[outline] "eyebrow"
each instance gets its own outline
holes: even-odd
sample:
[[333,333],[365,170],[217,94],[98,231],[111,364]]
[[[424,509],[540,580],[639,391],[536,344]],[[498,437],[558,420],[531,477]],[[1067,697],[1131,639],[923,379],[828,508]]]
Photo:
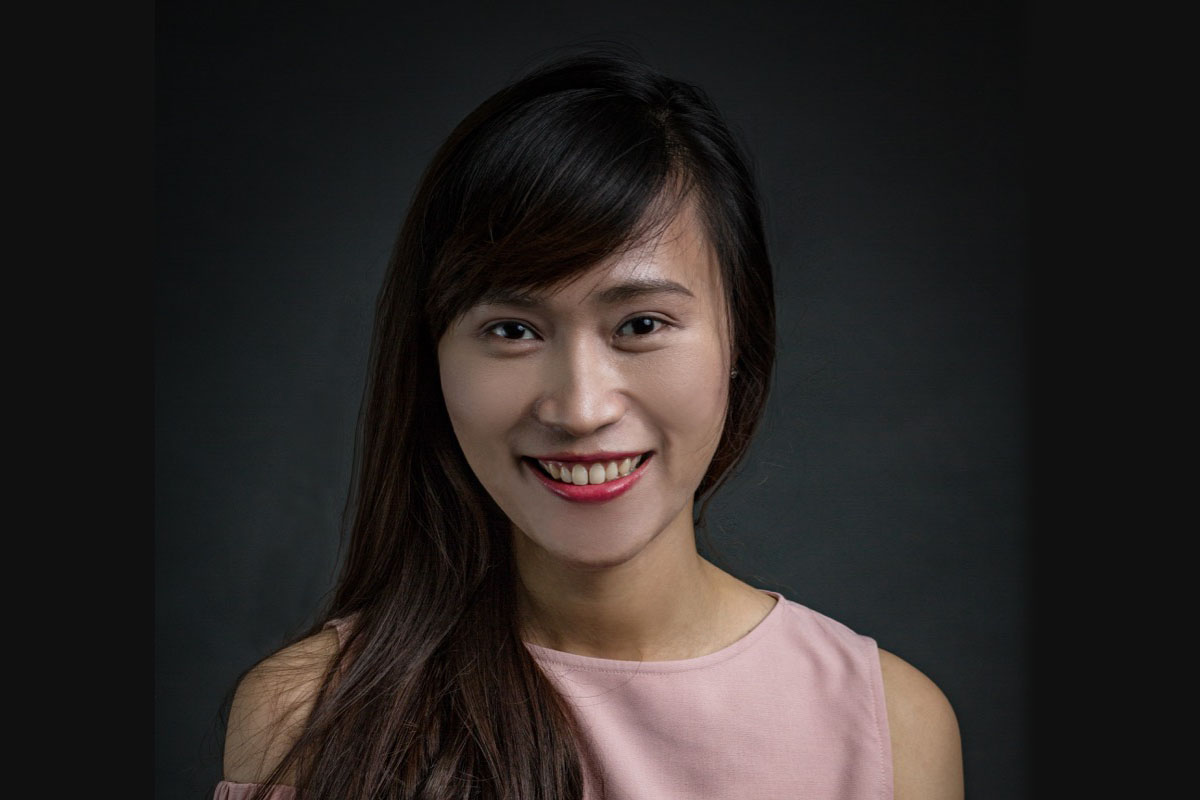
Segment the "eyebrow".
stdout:
[[[595,295],[593,302],[600,305],[614,305],[648,295],[659,294],[673,294],[694,298],[694,294],[684,286],[674,281],[663,278],[641,278],[623,282],[607,288]],[[520,307],[533,308],[542,307],[543,301],[539,296],[532,293],[514,289],[496,288],[485,293],[478,304],[512,305]]]

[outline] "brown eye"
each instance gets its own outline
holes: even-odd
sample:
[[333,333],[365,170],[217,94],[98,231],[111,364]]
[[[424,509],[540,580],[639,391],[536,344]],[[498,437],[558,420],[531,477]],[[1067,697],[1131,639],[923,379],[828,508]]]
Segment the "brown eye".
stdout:
[[532,330],[526,325],[522,323],[514,321],[505,321],[494,325],[488,328],[487,332],[500,330],[513,335],[506,335],[502,333],[497,337],[505,340],[514,341],[525,339],[522,333],[528,333],[532,334]]
[[666,322],[657,318],[648,316],[639,316],[626,321],[621,327],[621,329],[632,328],[633,335],[637,337],[641,337],[658,332],[659,329],[654,328],[655,323],[664,326],[668,324]]

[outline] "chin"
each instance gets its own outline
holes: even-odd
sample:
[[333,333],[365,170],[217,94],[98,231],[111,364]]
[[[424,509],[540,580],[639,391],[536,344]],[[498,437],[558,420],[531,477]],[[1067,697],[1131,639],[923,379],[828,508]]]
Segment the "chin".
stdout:
[[557,539],[546,539],[519,532],[533,547],[541,551],[546,557],[566,568],[585,571],[596,571],[620,566],[635,558],[649,543],[650,539],[614,541],[610,539],[602,540],[595,540],[585,543],[577,541],[568,542]]
[[600,554],[593,556],[582,556],[575,553],[563,554],[558,557],[566,568],[581,571],[598,571],[618,567],[632,560],[641,551],[637,551],[619,555],[607,554]]

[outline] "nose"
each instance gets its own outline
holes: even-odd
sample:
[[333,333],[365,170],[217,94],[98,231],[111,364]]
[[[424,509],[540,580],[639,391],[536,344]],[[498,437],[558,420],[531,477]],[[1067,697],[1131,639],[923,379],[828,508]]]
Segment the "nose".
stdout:
[[564,349],[560,357],[548,359],[544,374],[544,388],[534,406],[534,416],[541,424],[576,439],[584,438],[622,418],[625,413],[627,400],[622,391],[624,378],[618,365],[601,353],[595,343],[582,343]]

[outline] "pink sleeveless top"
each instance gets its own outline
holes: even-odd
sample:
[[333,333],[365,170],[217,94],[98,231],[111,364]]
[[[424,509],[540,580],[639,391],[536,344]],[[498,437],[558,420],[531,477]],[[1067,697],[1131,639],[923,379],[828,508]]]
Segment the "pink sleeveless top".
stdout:
[[[585,799],[598,800],[603,796],[612,800],[724,800],[743,797],[758,800],[893,800],[892,758],[878,650],[874,640],[777,593],[766,592],[777,599],[776,605],[750,633],[717,652],[687,660],[644,662],[601,659],[525,645],[561,693],[572,701],[586,737]],[[244,800],[255,785],[220,781],[213,800]],[[295,800],[292,787],[277,787],[270,800]],[[344,633],[345,619],[328,622]]]

